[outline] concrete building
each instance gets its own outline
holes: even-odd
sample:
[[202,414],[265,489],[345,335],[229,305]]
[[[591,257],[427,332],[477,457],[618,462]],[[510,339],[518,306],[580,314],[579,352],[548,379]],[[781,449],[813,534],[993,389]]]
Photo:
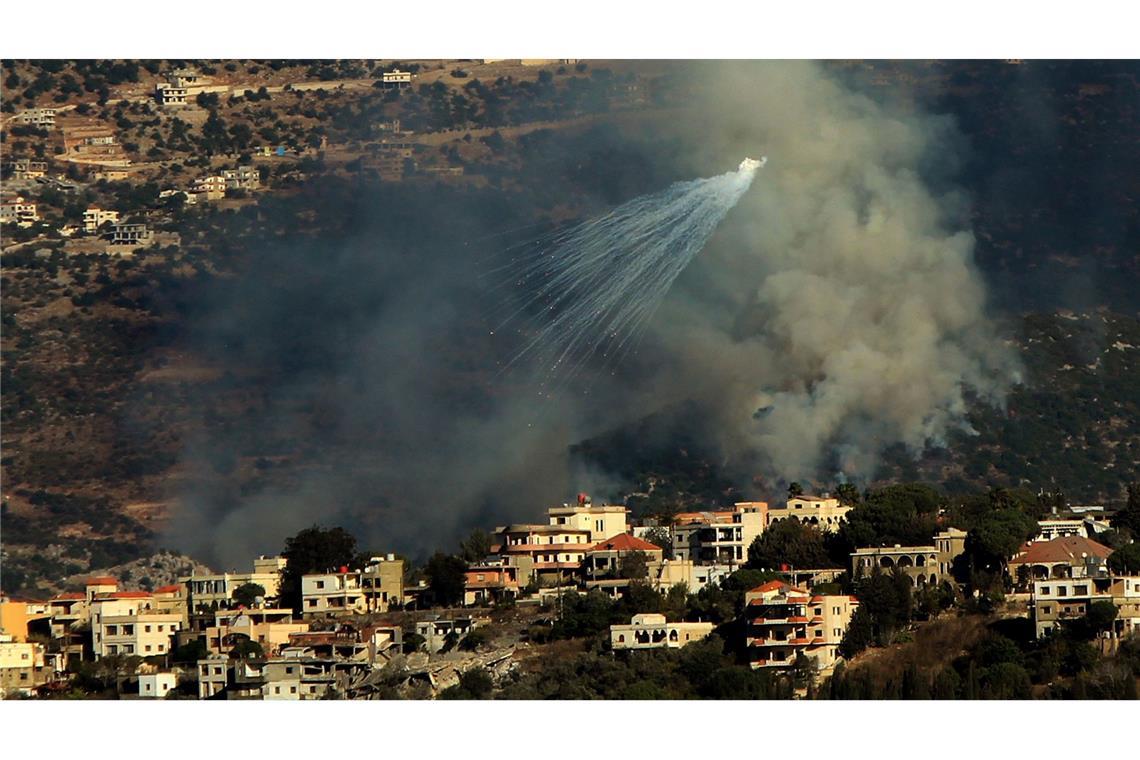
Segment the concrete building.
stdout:
[[222,175],[225,185],[226,191],[236,189],[255,190],[260,187],[260,172],[256,167],[250,166],[243,166],[236,169],[231,169],[223,170]]
[[139,674],[138,679],[138,698],[164,699],[177,685],[177,678],[173,672],[157,672],[150,674]]
[[18,695],[29,696],[35,689],[51,680],[55,671],[46,664],[44,645],[38,643],[17,641],[9,634],[0,634],[0,698],[6,698]]
[[1041,542],[1032,542],[1023,546],[1021,550],[1009,563],[1009,573],[1018,584],[1023,586],[1031,581],[1064,578],[1081,578],[1107,576],[1108,572],[1106,561],[1113,550],[1090,539],[1074,535]]
[[227,184],[224,176],[217,175],[205,176],[194,181],[191,192],[196,195],[198,200],[203,200],[208,201],[221,199],[225,197]]
[[697,593],[707,586],[719,583],[740,567],[729,564],[697,564],[691,560],[665,559],[658,565],[650,569],[650,583],[658,592],[665,593],[678,584],[684,584],[691,593]]
[[680,648],[706,637],[712,632],[714,624],[705,622],[667,622],[665,615],[653,613],[643,613],[632,616],[630,625],[610,625],[610,636],[611,648],[616,651],[642,649]]
[[0,202],[0,224],[14,223],[22,227],[30,226],[39,220],[36,203],[27,200],[22,196],[14,196]]
[[840,503],[839,499],[826,495],[822,496],[803,495],[789,498],[783,507],[768,510],[768,526],[784,519],[795,519],[802,523],[812,525],[824,532],[835,532],[852,507]]
[[89,234],[95,234],[101,226],[106,223],[118,223],[119,219],[119,212],[117,211],[100,209],[96,207],[91,207],[85,210],[83,218],[84,231]]
[[471,606],[492,603],[517,597],[520,591],[519,568],[507,565],[500,560],[486,562],[469,566],[465,573],[464,606]]
[[179,87],[167,82],[157,84],[155,93],[156,99],[160,105],[166,106],[177,105],[186,105],[188,97],[188,89],[185,87]]
[[845,595],[815,595],[777,579],[745,593],[748,650],[752,668],[790,669],[800,654],[813,658],[817,672],[828,672],[839,659],[837,649],[859,603],[856,598]]
[[28,159],[18,159],[12,162],[12,167],[13,171],[12,178],[15,180],[25,180],[41,178],[45,177],[47,173],[47,162]]
[[587,494],[581,493],[574,505],[566,504],[548,509],[549,524],[553,526],[563,526],[588,531],[588,541],[596,543],[628,532],[628,519],[629,509],[620,505],[594,505]]
[[852,572],[855,577],[870,575],[874,568],[879,567],[882,572],[890,574],[896,570],[903,572],[910,579],[912,586],[937,585],[941,580],[938,570],[939,566],[939,554],[936,546],[906,546],[896,545],[892,547],[871,547],[858,549],[850,555]]
[[1117,617],[1109,631],[1103,634],[1103,638],[1116,639],[1134,636],[1140,633],[1140,576],[1088,576],[1077,578],[1061,578],[1033,581],[1029,610],[1034,624],[1037,637],[1042,638],[1048,635],[1062,624],[1085,616],[1094,602],[1110,602],[1117,607]]
[[137,224],[115,222],[111,225],[108,236],[112,245],[129,246],[135,246],[148,245],[152,242],[154,234],[146,224]]
[[474,620],[470,617],[448,618],[433,615],[429,618],[415,623],[415,633],[424,638],[424,648],[430,653],[437,653],[446,645],[449,637],[453,634],[456,640],[460,640],[473,630],[475,626]]
[[1111,530],[1111,526],[1107,521],[1090,516],[1085,517],[1063,518],[1049,518],[1038,521],[1040,532],[1033,542],[1040,542],[1072,536],[1077,536],[1089,539],[1093,539],[1101,533]]
[[392,608],[403,604],[403,583],[404,561],[392,555],[383,558],[373,557],[364,569],[354,570],[344,567],[332,572],[302,575],[302,611],[305,618],[323,615],[350,614],[362,614],[370,612],[385,612]]
[[678,513],[674,517],[672,532],[674,558],[678,560],[689,560],[699,563],[740,565],[747,561],[747,551],[752,542],[762,534],[766,526],[768,505],[764,502],[742,502],[736,504],[732,510]]
[[242,573],[226,573],[198,576],[189,576],[178,579],[188,588],[187,602],[192,612],[198,613],[234,607],[233,593],[237,588],[250,583],[261,586],[265,591],[265,599],[270,600],[277,598],[280,579],[280,571],[286,566],[286,559],[276,556],[261,556],[254,560],[252,572]]
[[953,564],[957,557],[964,553],[967,532],[956,528],[950,527],[934,535],[934,542],[938,557],[938,577],[946,579],[952,578]]
[[648,575],[646,579],[653,576],[657,567],[661,566],[663,559],[663,549],[647,541],[635,537],[627,533],[622,533],[601,541],[586,550],[581,567],[585,580],[614,579],[621,578],[623,564],[629,556],[638,553],[645,555]]
[[23,111],[12,119],[13,124],[28,125],[43,129],[51,129],[55,127],[56,121],[57,109],[51,108],[37,108]]
[[403,89],[410,87],[412,79],[412,73],[396,69],[390,72],[383,72],[381,81],[383,89]]
[[513,524],[496,528],[495,533],[499,542],[497,551],[506,564],[519,568],[519,582],[525,585],[536,579],[541,582],[558,583],[572,579],[578,572],[586,552],[593,544],[590,530],[559,525]]
[[284,647],[290,645],[290,635],[309,631],[308,623],[293,621],[292,610],[260,607],[250,609],[220,610],[216,613],[215,624],[205,630],[205,639],[208,651],[212,654],[227,654],[243,639],[259,644],[266,656],[276,655]]

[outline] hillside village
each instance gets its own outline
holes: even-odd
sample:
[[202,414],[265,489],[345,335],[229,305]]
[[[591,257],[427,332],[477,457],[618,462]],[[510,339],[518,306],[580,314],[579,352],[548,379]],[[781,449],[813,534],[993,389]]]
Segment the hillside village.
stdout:
[[[1056,510],[1020,528],[1026,535],[991,577],[984,572],[984,537],[954,527],[952,509],[930,515],[937,530],[928,544],[856,546],[843,567],[812,551],[886,507],[889,502],[793,492],[782,505],[743,501],[730,509],[677,513],[669,525],[631,519],[625,506],[594,503],[588,495],[547,510],[545,522],[506,525],[472,533],[456,555],[436,554],[417,575],[400,556],[355,554],[355,540],[343,530],[312,528],[289,540],[282,555],[251,558],[248,571],[195,573],[149,591],[124,587],[116,577],[87,577],[81,589],[44,600],[5,598],[0,606],[0,683],[7,698],[75,696],[128,699],[246,699],[511,698],[531,678],[546,649],[577,640],[603,657],[633,662],[642,657],[734,653],[735,666],[760,678],[769,697],[815,697],[840,689],[847,668],[882,647],[896,648],[926,630],[974,615],[1007,624],[1024,620],[1030,647],[1077,646],[1091,662],[1125,652],[1134,668],[1120,686],[1135,697],[1140,616],[1140,553],[1135,542],[1120,543],[1140,513],[1140,502],[1110,521],[1097,506]],[[1010,668],[972,677],[975,696],[1028,696],[1028,671],[1009,662]],[[344,565],[313,567],[334,558]],[[1097,539],[1119,543],[1116,551]],[[926,689],[939,687],[941,674]]]

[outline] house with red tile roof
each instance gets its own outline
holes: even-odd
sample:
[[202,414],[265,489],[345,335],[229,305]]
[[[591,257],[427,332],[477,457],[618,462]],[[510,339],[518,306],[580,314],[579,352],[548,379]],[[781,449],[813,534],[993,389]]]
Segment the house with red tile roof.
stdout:
[[839,659],[838,647],[859,603],[855,597],[846,595],[817,595],[781,580],[773,580],[747,592],[745,596],[745,616],[747,643],[750,662],[753,668],[790,669],[801,654],[813,659],[816,672],[822,674],[829,673]]
[[1051,540],[1027,543],[1009,563],[1009,573],[1021,587],[1031,582],[1038,580],[1106,576],[1108,572],[1106,560],[1112,554],[1112,549],[1084,536],[1070,535]]

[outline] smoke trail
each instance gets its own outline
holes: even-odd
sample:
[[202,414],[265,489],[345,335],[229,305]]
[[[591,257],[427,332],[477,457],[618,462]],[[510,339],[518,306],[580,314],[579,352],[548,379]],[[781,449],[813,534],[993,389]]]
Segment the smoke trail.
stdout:
[[509,265],[515,284],[529,292],[522,307],[507,319],[505,325],[528,313],[533,316],[517,328],[528,335],[511,364],[533,355],[541,373],[564,380],[574,375],[593,356],[600,354],[606,362],[617,361],[632,348],[679,274],[704,247],[718,225],[749,188],[756,172],[767,160],[745,159],[736,170],[714,177],[675,183],[663,191],[635,198],[605,214],[526,245],[538,252],[523,259],[520,266]]

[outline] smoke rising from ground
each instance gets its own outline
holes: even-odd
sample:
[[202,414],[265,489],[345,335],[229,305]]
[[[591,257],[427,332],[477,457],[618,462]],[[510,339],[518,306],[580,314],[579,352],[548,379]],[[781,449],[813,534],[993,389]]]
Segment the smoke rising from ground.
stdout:
[[953,191],[931,189],[940,172],[954,166],[957,147],[951,122],[879,103],[846,89],[811,63],[726,65],[700,68],[701,155],[769,154],[765,182],[755,186],[730,218],[732,228],[709,251],[683,297],[674,298],[660,338],[681,358],[684,383],[703,388],[734,447],[758,447],[770,462],[770,477],[786,479],[870,478],[882,448],[898,441],[919,450],[964,421],[963,385],[999,404],[1018,367],[987,316],[985,285],[974,263],[967,200]]
[[[204,414],[220,420],[189,442],[169,541],[211,563],[237,567],[257,553],[277,551],[286,537],[311,524],[342,525],[358,534],[366,548],[419,555],[446,546],[475,527],[538,517],[543,507],[583,490],[614,486],[605,473],[585,472],[568,456],[569,445],[688,398],[713,417],[726,458],[740,460],[759,451],[768,480],[870,478],[882,448],[898,441],[919,449],[962,422],[964,385],[998,403],[1017,368],[986,315],[986,289],[973,261],[967,199],[941,185],[959,150],[950,121],[882,104],[848,89],[810,63],[684,64],[695,94],[689,108],[660,118],[659,133],[678,137],[685,150],[652,152],[652,139],[637,137],[615,149],[676,178],[708,175],[749,155],[770,157],[764,172],[665,298],[643,349],[616,371],[585,373],[587,385],[548,399],[528,380],[499,372],[522,345],[492,332],[502,304],[488,304],[477,244],[487,236],[533,222],[533,213],[496,194],[389,186],[321,201],[351,222],[336,238],[289,245],[266,245],[242,276],[222,280],[201,297],[193,334],[196,350],[239,371],[198,400]],[[584,216],[607,209],[586,179],[567,190]],[[223,407],[223,400],[244,393],[255,399],[239,413]],[[567,177],[582,157],[565,158]]]

